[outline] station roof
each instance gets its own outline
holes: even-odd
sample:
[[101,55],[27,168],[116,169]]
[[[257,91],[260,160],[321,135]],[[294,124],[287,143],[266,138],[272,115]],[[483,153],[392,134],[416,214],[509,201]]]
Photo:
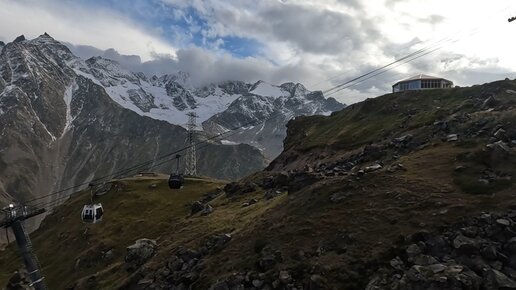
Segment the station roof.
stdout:
[[392,86],[395,86],[400,83],[409,81],[418,80],[443,80],[450,81],[448,80],[440,77],[436,77],[424,74],[420,74],[406,79],[399,81]]

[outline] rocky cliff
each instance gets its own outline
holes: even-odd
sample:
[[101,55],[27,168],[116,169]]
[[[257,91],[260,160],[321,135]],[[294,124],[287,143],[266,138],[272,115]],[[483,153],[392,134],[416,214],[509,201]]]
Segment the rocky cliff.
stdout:
[[[185,146],[186,131],[183,127],[140,115],[123,107],[112,99],[104,87],[121,80],[106,77],[103,83],[80,70],[86,68],[93,75],[102,75],[105,70],[97,67],[99,59],[92,59],[84,62],[73,55],[68,48],[45,34],[30,41],[21,36],[1,49],[0,57],[0,191],[6,199],[16,199],[22,201],[93,179],[157,157]],[[200,149],[198,153],[200,174],[227,179],[233,179],[263,168],[265,161],[259,150],[247,145],[224,145],[213,143],[208,149]],[[152,169],[165,172],[171,171],[175,166],[169,163]],[[136,90],[131,96],[136,101],[141,97]],[[226,158],[219,158],[222,153]]]

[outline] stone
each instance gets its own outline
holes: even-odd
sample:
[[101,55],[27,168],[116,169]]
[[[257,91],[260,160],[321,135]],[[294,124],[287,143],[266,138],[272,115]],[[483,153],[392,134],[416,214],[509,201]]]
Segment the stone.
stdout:
[[266,255],[268,256],[261,257],[258,262],[259,268],[264,271],[266,271],[273,267],[277,262],[276,259],[277,258],[273,255]]
[[505,246],[505,250],[509,253],[512,254],[516,254],[516,237],[512,237],[514,238],[509,239],[506,244]]
[[429,254],[440,259],[444,258],[449,251],[450,253],[451,249],[450,244],[442,237],[444,236],[438,235],[440,236],[435,236],[430,238],[426,241],[427,249],[428,254]]
[[483,102],[482,107],[482,108],[487,109],[495,107],[499,102],[494,96],[490,96]]
[[192,203],[191,208],[191,215],[193,215],[198,212],[202,211],[204,208],[204,206],[200,201],[196,201]]
[[252,281],[252,285],[257,288],[263,287],[261,286],[265,283],[261,280],[255,279]]
[[247,207],[251,205],[255,204],[259,201],[258,200],[253,198],[254,199],[251,199],[247,201],[242,204],[242,207]]
[[157,244],[154,240],[143,238],[144,239],[139,239],[132,245],[126,248],[127,254],[126,252],[125,261],[128,265],[128,270],[133,270],[138,267],[142,265],[150,259],[154,255],[157,248]]
[[205,208],[201,211],[201,216],[206,216],[214,212],[214,208],[209,204],[207,204],[203,207]]
[[446,141],[449,142],[454,142],[459,140],[458,135],[459,134],[449,134],[448,136],[447,134]]
[[404,135],[400,137],[396,138],[393,139],[392,142],[397,143],[405,143],[413,139],[413,136],[410,134],[406,134],[408,135]]
[[492,260],[496,260],[498,257],[498,252],[495,246],[491,245],[488,245],[481,250],[481,254],[485,259]]
[[231,182],[224,187],[224,191],[225,191],[227,197],[230,198],[236,195],[242,195],[248,193],[253,192],[257,190],[257,186],[255,183],[249,182],[241,183],[235,182]]
[[413,258],[413,263],[416,265],[426,266],[429,265],[434,264],[438,262],[434,257],[427,255],[419,255]]
[[318,290],[323,289],[324,280],[322,276],[315,274],[310,276],[310,280],[307,287],[305,288],[308,290]]
[[419,246],[415,244],[412,244],[407,247],[406,252],[409,257],[413,257],[418,255],[422,253],[422,252]]
[[282,192],[278,190],[270,190],[266,192],[264,196],[265,199],[268,200],[272,199],[282,194]]
[[433,264],[428,266],[429,269],[435,274],[442,272],[446,269],[446,265],[445,267],[443,264],[437,263],[438,264]]
[[498,129],[493,135],[495,137],[499,140],[505,140],[506,138],[506,131],[502,128]]
[[227,234],[218,234],[210,236],[205,243],[205,247],[210,251],[212,252],[217,251],[223,248],[232,238],[231,234],[225,233]]
[[505,290],[516,289],[516,282],[512,279],[506,276],[506,275],[499,271],[494,269],[489,269],[485,275],[485,282],[486,290],[504,289]]
[[288,271],[282,270],[279,274],[279,278],[278,278],[283,284],[287,284],[291,282],[292,279]]
[[480,252],[479,251],[479,243],[477,240],[466,237],[461,234],[459,234],[453,241],[453,247],[460,253],[465,255],[469,255]]
[[474,226],[468,226],[470,227],[465,227],[460,229],[463,235],[470,238],[475,238],[478,234],[478,228]]
[[464,269],[464,267],[460,265],[456,264],[457,265],[450,265],[445,269],[446,273],[450,275],[455,275],[462,272]]
[[383,168],[382,165],[378,164],[373,164],[375,165],[368,166],[364,168],[364,170],[366,173],[375,171],[379,170]]
[[20,271],[15,271],[8,280],[6,290],[15,290],[34,289],[31,285],[31,281],[29,276],[27,272],[24,270]]
[[392,267],[397,270],[398,270],[402,271],[405,266],[404,262],[399,258],[401,257],[397,257],[393,259],[390,262],[391,267]]
[[512,223],[509,220],[505,219],[497,219],[496,222],[497,223],[503,226],[508,226]]
[[462,165],[457,165],[459,166],[456,166],[454,170],[457,172],[463,172],[466,168],[466,167]]
[[337,203],[344,200],[348,199],[353,193],[349,192],[336,192],[338,193],[333,193],[329,198],[331,202],[336,203]]

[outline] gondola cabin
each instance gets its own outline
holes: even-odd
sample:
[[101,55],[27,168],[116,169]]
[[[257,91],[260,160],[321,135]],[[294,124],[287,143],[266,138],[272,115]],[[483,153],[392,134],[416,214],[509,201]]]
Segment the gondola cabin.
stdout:
[[92,204],[84,205],[81,216],[84,223],[89,223],[94,224],[99,222],[102,221],[103,214],[103,210],[101,202],[97,204]]
[[183,185],[184,181],[184,177],[181,175],[177,174],[173,174],[171,175],[170,176],[168,182],[170,188],[173,189],[180,189]]

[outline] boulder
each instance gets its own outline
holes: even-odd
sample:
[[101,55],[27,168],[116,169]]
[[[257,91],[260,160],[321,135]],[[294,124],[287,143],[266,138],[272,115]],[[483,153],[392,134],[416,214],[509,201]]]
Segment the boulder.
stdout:
[[516,281],[506,276],[506,275],[499,271],[494,269],[489,269],[485,275],[485,289],[488,290],[496,290],[500,289],[509,290],[516,290]]
[[412,257],[416,256],[422,253],[422,252],[419,246],[415,244],[412,244],[408,246],[406,250],[407,256]]
[[468,255],[475,254],[479,252],[479,243],[480,242],[475,239],[470,238],[466,237],[459,233],[453,241],[453,247],[460,253],[464,255]]
[[488,109],[496,107],[499,103],[499,102],[494,96],[490,96],[483,102],[482,107],[484,109]]
[[157,248],[157,243],[153,240],[144,238],[138,240],[132,245],[126,248],[127,252],[126,254],[125,261],[128,267],[128,270],[134,270],[145,263],[154,255]]
[[231,234],[227,233],[223,234],[216,234],[211,236],[205,241],[204,245],[208,250],[210,252],[214,252],[219,250],[223,248],[232,238]]
[[287,186],[289,181],[289,176],[288,174],[284,172],[280,172],[280,173],[266,177],[262,180],[262,188],[264,189],[268,189],[279,188],[285,186]]

